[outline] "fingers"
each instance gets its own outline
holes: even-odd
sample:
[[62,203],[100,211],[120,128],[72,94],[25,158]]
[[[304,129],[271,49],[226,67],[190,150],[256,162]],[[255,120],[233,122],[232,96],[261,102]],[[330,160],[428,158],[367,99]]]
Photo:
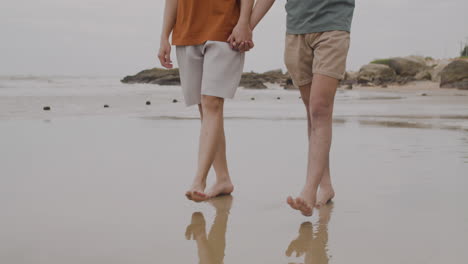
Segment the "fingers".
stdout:
[[170,49],[165,49],[167,50],[161,50],[158,55],[158,58],[162,66],[166,68],[173,68],[172,59],[171,61],[170,54]]
[[245,42],[241,42],[238,47],[239,52],[243,53],[244,52],[246,51],[246,44]]
[[249,50],[253,48],[254,48],[255,45],[254,45],[253,41],[248,41],[247,43],[249,47]]

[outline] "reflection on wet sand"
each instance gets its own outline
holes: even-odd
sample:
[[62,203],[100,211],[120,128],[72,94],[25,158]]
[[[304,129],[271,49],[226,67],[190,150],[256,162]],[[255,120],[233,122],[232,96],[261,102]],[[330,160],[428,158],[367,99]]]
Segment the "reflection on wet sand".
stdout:
[[224,196],[213,199],[208,202],[216,209],[216,215],[210,231],[207,235],[206,230],[206,222],[204,216],[201,212],[195,212],[192,216],[191,222],[187,227],[185,235],[187,240],[195,239],[198,248],[199,264],[219,264],[223,263],[225,254],[226,242],[225,238],[229,213],[232,205],[232,195]]
[[378,120],[359,120],[359,124],[364,125],[379,126],[383,127],[406,128],[411,128],[432,129],[436,129],[455,130],[468,131],[468,129],[461,126],[456,126],[437,124],[433,124],[419,123],[404,121],[392,121],[384,120],[386,121]]
[[312,222],[305,222],[300,225],[298,237],[292,241],[286,251],[286,256],[291,257],[295,251],[295,257],[300,257],[304,256],[304,264],[329,264],[328,245],[328,225],[331,215],[333,207],[333,202],[319,209],[319,218],[315,232]]

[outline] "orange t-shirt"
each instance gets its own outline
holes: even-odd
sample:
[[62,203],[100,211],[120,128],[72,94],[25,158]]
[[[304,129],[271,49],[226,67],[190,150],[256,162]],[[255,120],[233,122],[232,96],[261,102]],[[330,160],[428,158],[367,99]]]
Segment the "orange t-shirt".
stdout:
[[236,24],[237,24],[240,14],[240,0],[178,0],[176,23],[173,30],[172,37],[172,44],[181,46],[190,45],[199,45],[209,40],[226,42]]

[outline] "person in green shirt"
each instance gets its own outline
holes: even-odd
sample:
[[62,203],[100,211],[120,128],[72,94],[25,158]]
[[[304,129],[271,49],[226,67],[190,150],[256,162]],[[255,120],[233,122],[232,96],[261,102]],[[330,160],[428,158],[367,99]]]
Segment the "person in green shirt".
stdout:
[[[292,208],[299,211],[306,216],[312,216],[314,207],[322,206],[330,201],[335,195],[330,176],[330,160],[329,155],[332,139],[332,119],[335,94],[340,80],[345,76],[346,60],[350,42],[350,30],[355,4],[355,0],[288,0],[286,4],[287,20],[286,44],[284,57],[286,66],[295,85],[299,87],[306,110],[308,119],[308,129],[309,149],[306,182],[300,194],[296,197],[289,196],[286,201]],[[251,16],[250,26],[254,29],[273,4],[275,0],[257,0]]]

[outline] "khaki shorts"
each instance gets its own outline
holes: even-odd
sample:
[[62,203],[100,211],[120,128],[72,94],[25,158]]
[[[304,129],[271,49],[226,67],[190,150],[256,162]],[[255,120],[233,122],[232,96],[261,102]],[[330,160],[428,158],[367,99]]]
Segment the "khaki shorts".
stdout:
[[201,45],[189,46],[176,46],[176,54],[180,72],[181,84],[185,102],[187,106],[193,105],[201,103],[201,95],[206,95],[229,99],[233,98],[238,87],[243,70],[244,62],[244,53],[240,53],[231,49],[228,43],[216,41],[208,41]]
[[343,31],[329,31],[329,32],[305,34],[286,34],[285,59],[285,63],[293,81],[296,86],[303,86],[312,82],[313,74],[322,74],[340,80],[344,77],[346,66],[346,60],[350,43],[350,36],[349,32]]

